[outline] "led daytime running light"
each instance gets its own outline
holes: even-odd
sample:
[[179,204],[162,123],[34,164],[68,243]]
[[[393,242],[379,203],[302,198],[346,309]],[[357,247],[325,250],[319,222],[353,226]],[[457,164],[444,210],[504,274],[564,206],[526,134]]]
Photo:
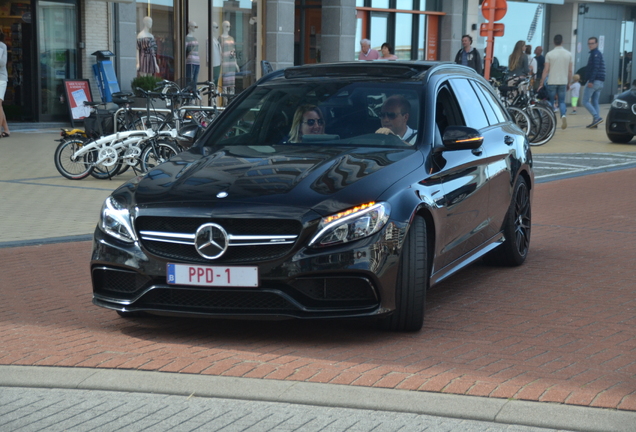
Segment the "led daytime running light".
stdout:
[[330,216],[323,218],[323,224],[325,225],[329,223],[342,218],[349,215],[359,212],[368,208],[376,204],[375,202],[370,202],[346,210]]

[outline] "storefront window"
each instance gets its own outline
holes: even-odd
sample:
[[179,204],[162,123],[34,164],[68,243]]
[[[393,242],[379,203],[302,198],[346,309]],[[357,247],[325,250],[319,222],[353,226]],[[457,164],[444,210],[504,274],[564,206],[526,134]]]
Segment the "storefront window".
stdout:
[[395,34],[395,55],[401,60],[411,60],[412,31],[413,19],[413,14],[396,13],[396,29],[400,29]]
[[175,77],[174,44],[174,9],[172,0],[145,0],[137,3],[137,25],[138,29],[137,40],[137,75],[142,76],[153,75],[165,79],[173,81]]
[[[205,2],[190,0],[188,6],[188,23],[195,23],[196,27],[191,32],[192,26],[188,29],[188,36],[185,43],[189,42],[191,48],[194,41],[198,47],[199,68],[196,79],[200,82],[210,80],[220,87],[221,91],[228,94],[238,94],[255,82],[258,65],[256,60],[257,16],[257,3],[250,0],[214,0],[210,2]],[[187,65],[193,61],[192,55],[188,61],[189,46],[185,44],[186,72],[197,70]],[[190,79],[195,78],[189,74]]]

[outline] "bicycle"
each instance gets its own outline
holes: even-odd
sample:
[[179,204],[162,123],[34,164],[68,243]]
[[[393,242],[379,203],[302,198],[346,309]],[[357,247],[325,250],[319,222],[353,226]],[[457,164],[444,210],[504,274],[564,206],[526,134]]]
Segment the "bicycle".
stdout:
[[[144,126],[151,126],[143,130],[119,131],[113,134],[83,141],[77,138],[62,141],[55,151],[54,159],[57,170],[65,177],[72,180],[80,180],[95,172],[96,166],[99,171],[105,172],[108,178],[118,174],[123,166],[130,167],[143,173],[147,171],[180,151],[179,147],[174,144],[177,134],[175,129],[161,130],[170,121],[165,117],[156,129],[149,123]],[[164,96],[159,93],[144,92],[147,97],[147,114],[150,114],[151,98]],[[149,115],[145,118],[150,119]]]

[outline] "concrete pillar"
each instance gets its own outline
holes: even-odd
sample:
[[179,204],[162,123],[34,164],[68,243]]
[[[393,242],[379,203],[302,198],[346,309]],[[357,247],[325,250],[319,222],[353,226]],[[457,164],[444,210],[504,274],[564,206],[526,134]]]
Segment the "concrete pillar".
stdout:
[[322,26],[321,63],[328,63],[342,61],[350,61],[355,59],[355,43],[356,17],[355,0],[322,0]]
[[136,4],[134,3],[116,3],[115,6],[115,31],[114,50],[117,60],[115,63],[116,72],[119,82],[121,91],[127,92],[131,90],[131,81],[137,76],[136,65],[136,38],[137,34],[136,21]]
[[275,70],[293,66],[294,60],[294,21],[295,17],[294,12],[295,9],[294,0],[268,0],[265,5],[266,11],[265,34],[265,50],[263,59],[269,61]]
[[442,11],[447,14],[441,18],[441,32],[439,52],[441,61],[453,61],[457,52],[461,49],[461,36],[466,33],[463,27],[464,7],[464,0],[445,0],[442,2]]

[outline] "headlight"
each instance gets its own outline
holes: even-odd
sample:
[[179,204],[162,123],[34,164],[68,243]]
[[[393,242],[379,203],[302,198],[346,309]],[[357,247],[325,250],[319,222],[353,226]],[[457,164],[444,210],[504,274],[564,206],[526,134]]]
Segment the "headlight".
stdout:
[[611,107],[618,109],[629,109],[629,103],[623,100],[619,99],[616,99],[612,102]]
[[136,236],[133,230],[129,210],[110,196],[105,201],[102,207],[99,224],[100,229],[106,233],[122,241],[131,243],[137,240]]
[[390,212],[390,205],[387,203],[380,203],[370,202],[321,219],[317,235],[309,242],[309,247],[322,247],[345,243],[357,240],[371,235],[377,232],[385,225],[389,218]]

